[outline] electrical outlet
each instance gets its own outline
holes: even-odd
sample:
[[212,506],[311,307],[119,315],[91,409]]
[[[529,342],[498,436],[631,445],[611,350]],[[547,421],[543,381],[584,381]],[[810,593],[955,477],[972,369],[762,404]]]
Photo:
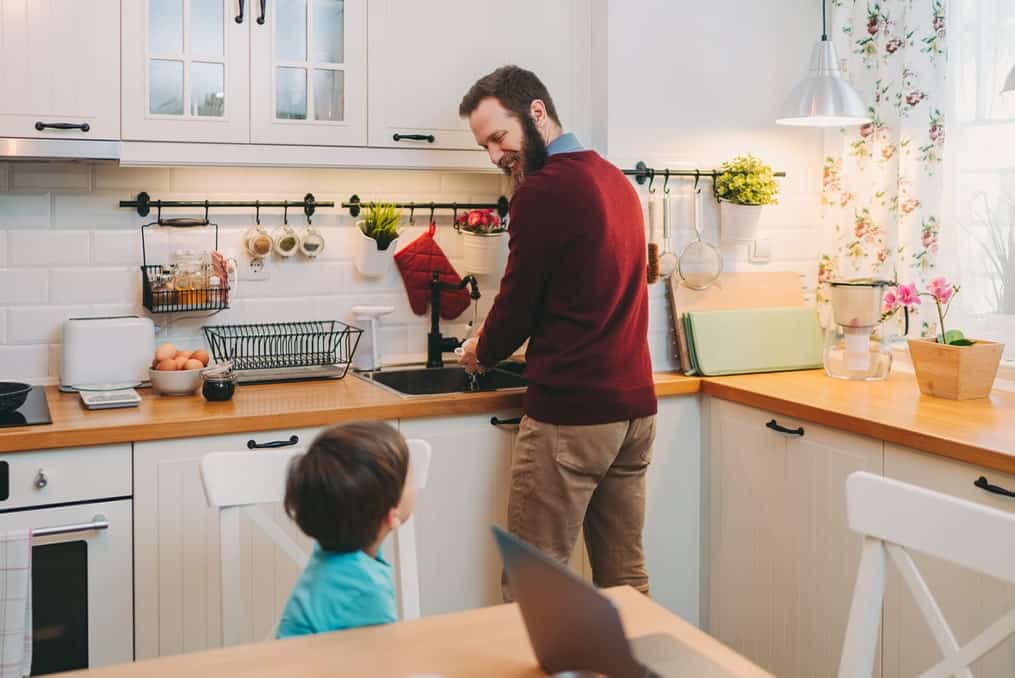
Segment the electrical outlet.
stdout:
[[244,261],[239,263],[239,281],[265,281],[270,279],[270,267],[267,259],[259,258],[249,258]]
[[771,239],[756,239],[750,244],[749,251],[749,261],[752,263],[768,263],[771,259]]

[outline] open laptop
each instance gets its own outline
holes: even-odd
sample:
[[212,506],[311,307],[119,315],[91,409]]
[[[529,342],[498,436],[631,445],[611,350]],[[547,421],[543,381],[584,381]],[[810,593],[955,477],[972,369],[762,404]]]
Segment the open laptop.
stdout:
[[548,673],[571,671],[593,671],[615,678],[665,678],[691,676],[698,678],[729,678],[734,675],[700,654],[676,638],[665,634],[653,634],[627,640],[619,614],[612,602],[593,587],[535,548],[493,525],[493,534],[501,555],[512,593],[520,608],[530,641],[541,667]]

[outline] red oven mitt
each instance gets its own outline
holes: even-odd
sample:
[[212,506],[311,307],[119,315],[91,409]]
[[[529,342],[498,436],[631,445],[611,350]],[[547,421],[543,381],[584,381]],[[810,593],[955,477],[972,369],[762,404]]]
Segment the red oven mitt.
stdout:
[[[395,254],[394,258],[404,282],[412,310],[418,315],[424,315],[428,309],[430,297],[430,282],[435,271],[439,272],[439,279],[443,282],[451,284],[460,284],[462,280],[434,238],[436,230],[435,224],[431,223],[427,231]],[[442,290],[440,300],[440,314],[443,319],[450,320],[458,317],[469,307],[471,300],[469,293],[466,289]]]

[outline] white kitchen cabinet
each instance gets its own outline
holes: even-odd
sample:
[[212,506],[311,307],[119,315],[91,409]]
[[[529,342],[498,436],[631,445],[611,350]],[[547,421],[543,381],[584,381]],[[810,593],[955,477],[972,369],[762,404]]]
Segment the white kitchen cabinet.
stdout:
[[461,97],[479,77],[502,65],[515,64],[534,71],[548,88],[565,128],[584,134],[585,95],[589,73],[589,0],[516,0],[506,3],[499,0],[372,0],[369,4],[368,56],[369,72],[369,145],[472,150],[478,148],[466,122],[457,115]]
[[366,146],[367,85],[366,50],[367,30],[365,1],[358,0],[268,0],[263,25],[256,20],[251,27],[251,141],[255,143],[342,146]]
[[[415,510],[421,609],[423,616],[469,609],[501,603],[501,562],[490,531],[491,524],[505,525],[510,474],[511,452],[517,429],[512,426],[492,426],[490,414],[404,420],[399,421],[400,432],[407,438],[422,438],[431,444],[433,451],[427,487],[419,497]],[[499,418],[519,417],[519,412],[498,412]]]
[[246,1],[241,22],[237,22],[239,0],[132,0],[123,3],[122,45],[123,139],[128,140],[149,140],[245,143],[249,141],[249,30],[255,3]]
[[[806,678],[836,675],[861,548],[861,538],[846,527],[845,482],[850,473],[860,470],[881,474],[883,442],[770,413],[723,400],[710,399],[708,440],[709,462],[708,503],[709,537],[708,632],[771,672],[784,678]],[[780,434],[765,425],[772,420],[789,430],[803,428],[803,435]]]
[[[212,451],[246,450],[249,439],[260,443],[288,440],[296,434],[300,448],[308,444],[318,430],[301,429],[134,443],[135,652],[137,660],[202,650],[221,646],[219,524],[217,511],[207,506],[199,469],[200,458]],[[249,520],[243,517],[241,536],[243,557],[240,568],[244,591],[250,592],[246,603],[251,616],[246,640],[257,641],[265,639],[277,621],[300,570],[297,565]],[[310,552],[310,542],[286,516],[279,505],[270,509],[279,524]]]
[[[966,643],[1015,606],[1015,586],[929,556],[911,552],[912,557],[960,645]],[[975,486],[973,482],[983,475],[990,483],[1015,491],[1015,477],[969,464],[951,460],[888,443],[885,447],[885,476],[1009,512],[1015,511],[1015,499],[990,493]],[[942,659],[941,654],[913,598],[890,559],[888,564],[883,621],[883,675],[887,678],[907,678],[921,674]],[[1007,678],[1015,674],[1015,639],[1009,638],[970,667],[976,678]]]
[[647,472],[647,502],[644,541],[651,596],[654,600],[692,624],[700,625],[701,479],[701,444],[700,403],[697,397],[669,397],[659,399],[655,442],[652,461]]
[[[98,139],[115,140],[120,138],[119,110],[120,90],[117,75],[120,69],[120,0],[51,0],[44,2],[33,0],[7,0],[0,3],[0,82],[4,91],[0,101],[0,137]],[[75,125],[70,130],[47,126],[56,124]]]

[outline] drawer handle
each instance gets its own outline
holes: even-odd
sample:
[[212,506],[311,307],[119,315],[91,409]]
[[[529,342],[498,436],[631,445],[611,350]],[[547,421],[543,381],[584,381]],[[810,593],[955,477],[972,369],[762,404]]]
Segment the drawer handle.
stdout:
[[260,14],[256,21],[258,25],[264,25],[266,17],[266,0],[260,0]]
[[287,440],[272,441],[265,443],[258,443],[252,439],[247,442],[248,449],[257,449],[276,448],[292,446],[298,444],[299,440],[298,436],[294,434]]
[[397,142],[402,140],[417,141],[425,141],[429,143],[434,143],[436,139],[434,135],[430,134],[407,134],[393,133],[393,140]]
[[521,417],[505,419],[501,419],[496,416],[492,416],[490,421],[491,425],[496,426],[502,426],[519,425],[521,422]]
[[234,21],[238,24],[242,24],[244,20],[245,6],[245,0],[238,0],[238,6],[239,12]]
[[104,516],[100,515],[95,515],[90,523],[82,523],[65,525],[36,529],[32,529],[32,537],[39,537],[68,534],[77,532],[105,530],[109,529],[110,524]]
[[1015,493],[1000,486],[990,484],[984,476],[980,476],[974,483],[975,486],[983,490],[991,493],[1009,497],[1015,497]]
[[47,129],[70,130],[79,130],[86,133],[90,131],[90,123],[66,123],[62,122],[58,123],[48,123],[40,121],[35,122],[35,128],[38,132]]
[[795,429],[791,429],[778,424],[776,420],[774,419],[765,424],[766,427],[774,431],[788,435],[803,437],[805,434],[804,428],[802,426]]
[[35,478],[34,482],[34,486],[38,489],[43,489],[47,487],[48,483],[48,478],[45,473],[43,469],[39,469]]

